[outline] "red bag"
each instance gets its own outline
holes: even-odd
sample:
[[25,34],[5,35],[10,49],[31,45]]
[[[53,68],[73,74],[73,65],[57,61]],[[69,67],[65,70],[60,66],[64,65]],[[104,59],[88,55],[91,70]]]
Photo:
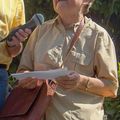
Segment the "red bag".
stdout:
[[0,115],[0,120],[41,120],[51,100],[56,88],[56,85],[53,81],[49,86],[48,81],[47,81],[40,87],[38,87],[34,89],[29,90],[29,89],[22,88],[18,87],[14,88],[10,95],[8,97],[5,106],[1,112]]

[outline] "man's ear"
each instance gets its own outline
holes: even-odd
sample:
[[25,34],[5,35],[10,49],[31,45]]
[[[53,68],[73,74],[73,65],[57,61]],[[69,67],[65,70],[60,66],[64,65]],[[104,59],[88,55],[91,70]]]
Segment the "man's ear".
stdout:
[[84,14],[87,14],[89,11],[90,6],[91,7],[94,0],[83,0],[82,5],[82,9]]

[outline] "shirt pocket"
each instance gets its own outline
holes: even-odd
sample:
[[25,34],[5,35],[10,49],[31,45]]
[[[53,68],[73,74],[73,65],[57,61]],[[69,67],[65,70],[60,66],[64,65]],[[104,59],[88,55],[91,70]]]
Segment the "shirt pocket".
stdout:
[[89,53],[81,52],[71,51],[70,56],[69,54],[69,59],[72,64],[77,64],[82,66],[86,66],[90,64],[92,60],[92,55]]
[[44,63],[52,67],[53,67],[57,68],[55,67],[59,68],[61,65],[63,61],[62,58],[62,46],[60,45],[58,46],[56,46],[51,49],[50,49],[46,52],[44,57],[43,60]]

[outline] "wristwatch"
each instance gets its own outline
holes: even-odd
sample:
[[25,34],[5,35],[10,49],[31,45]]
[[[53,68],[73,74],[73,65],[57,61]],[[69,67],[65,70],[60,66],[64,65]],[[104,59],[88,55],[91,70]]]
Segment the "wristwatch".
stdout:
[[86,90],[87,92],[90,87],[89,84],[90,80],[89,76],[86,83],[85,91]]

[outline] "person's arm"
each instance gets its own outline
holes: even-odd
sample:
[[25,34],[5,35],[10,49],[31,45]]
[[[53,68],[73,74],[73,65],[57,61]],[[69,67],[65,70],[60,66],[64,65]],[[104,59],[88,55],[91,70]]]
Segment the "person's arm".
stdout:
[[15,36],[13,36],[11,41],[7,41],[6,39],[6,47],[10,56],[13,57],[17,56],[22,50],[23,47],[22,42],[24,42],[29,35],[31,34],[31,30],[26,28],[24,31],[21,29],[17,32],[16,31]]
[[94,77],[84,76],[86,75],[81,75],[75,72],[69,74],[69,75],[58,78],[57,78],[56,82],[57,81],[59,85],[66,89],[70,89],[71,90],[77,88],[82,91],[84,92],[88,92],[97,95],[107,97],[116,97],[117,93],[118,86],[117,69],[117,65],[115,49],[112,41],[108,34],[106,32],[104,33],[99,34],[98,39],[96,45],[95,55],[94,64],[95,75]]
[[16,57],[18,54],[19,56],[19,54],[22,50],[23,47],[21,46],[23,46],[21,42],[19,45],[11,46],[8,44],[6,44],[6,48],[8,52],[9,56],[14,57]]
[[[9,54],[11,57],[15,57],[16,56],[21,52],[23,47],[21,42],[23,42],[28,36],[31,32],[28,32],[31,30],[23,31],[19,30],[12,39],[11,42],[8,42],[7,40],[7,47],[6,45]],[[16,12],[16,13],[13,20],[12,27],[13,29],[19,26],[20,25],[25,24],[25,14],[24,1],[22,0],[18,0],[16,1],[17,3],[16,9],[17,7]]]
[[[11,63],[12,59],[12,58],[9,54],[6,48],[7,44],[6,46],[6,41],[2,42],[0,42],[0,56],[1,60],[0,58],[0,63],[3,64],[9,65]],[[7,67],[8,69],[8,66]]]
[[96,44],[95,54],[94,65],[94,70],[96,74],[96,78],[86,78],[89,79],[87,86],[88,91],[89,91],[93,93],[107,97],[116,97],[117,93],[118,85],[117,66],[116,54],[115,49],[113,42],[111,38],[106,31],[99,33],[98,36]]
[[81,90],[92,93],[98,95],[106,97],[116,97],[117,91],[118,86],[116,80],[109,80],[111,79],[105,80],[105,79],[103,80],[98,78],[83,76],[84,75],[80,75],[80,83],[78,88]]

